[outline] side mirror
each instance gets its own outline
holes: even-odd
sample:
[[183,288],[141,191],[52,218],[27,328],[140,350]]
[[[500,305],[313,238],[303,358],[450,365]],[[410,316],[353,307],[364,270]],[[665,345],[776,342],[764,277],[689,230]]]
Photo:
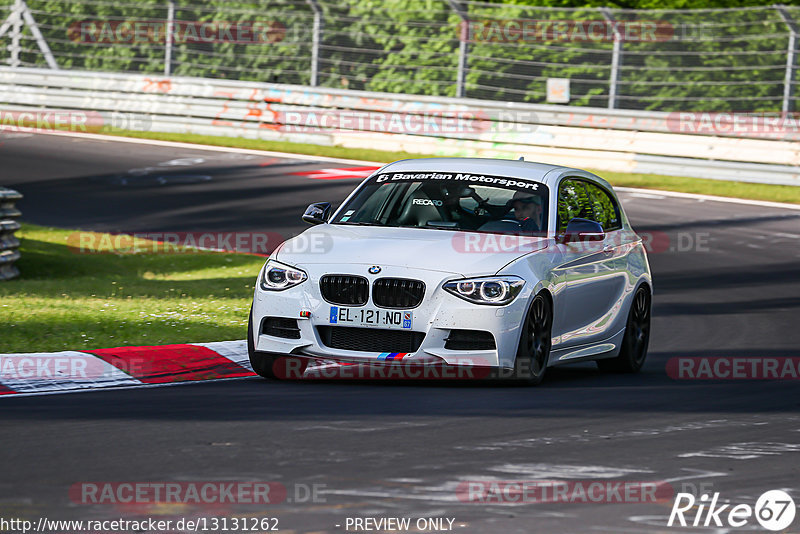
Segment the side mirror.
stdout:
[[331,203],[327,202],[312,203],[307,207],[302,217],[302,220],[307,223],[313,225],[325,223],[327,222],[331,214]]
[[605,234],[601,225],[597,222],[581,218],[572,218],[568,224],[565,233],[560,235],[556,238],[559,243],[566,244],[572,242],[580,242],[601,241],[605,239]]

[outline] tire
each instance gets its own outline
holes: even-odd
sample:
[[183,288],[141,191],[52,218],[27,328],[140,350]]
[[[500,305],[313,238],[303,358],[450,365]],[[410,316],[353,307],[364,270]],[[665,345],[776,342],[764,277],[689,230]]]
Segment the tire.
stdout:
[[308,362],[305,358],[301,358],[270,353],[256,352],[255,348],[253,322],[252,315],[252,306],[251,309],[248,324],[247,342],[249,359],[254,372],[265,379],[273,380],[292,379],[301,379]]
[[540,293],[534,297],[527,315],[523,324],[512,377],[516,380],[532,386],[541,383],[546,372],[551,346],[552,308],[550,301],[544,294]]
[[598,360],[596,362],[599,369],[604,372],[627,373],[636,373],[640,371],[646,359],[649,341],[651,312],[651,296],[648,287],[643,285],[636,290],[629,313],[619,355],[615,358]]

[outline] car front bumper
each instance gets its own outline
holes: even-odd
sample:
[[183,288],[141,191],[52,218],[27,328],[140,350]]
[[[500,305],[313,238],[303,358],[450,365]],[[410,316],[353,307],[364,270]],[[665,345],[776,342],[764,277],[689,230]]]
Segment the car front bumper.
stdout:
[[[399,355],[387,351],[371,352],[333,348],[325,345],[319,327],[339,327],[330,323],[331,304],[323,299],[319,287],[319,279],[325,273],[364,275],[371,284],[378,277],[410,278],[425,281],[425,297],[419,306],[412,309],[414,316],[411,331],[425,334],[417,351],[401,354],[402,363],[461,365],[487,367],[512,367],[517,349],[521,325],[526,312],[530,289],[527,285],[514,301],[504,306],[475,305],[443,290],[441,285],[446,281],[461,278],[458,274],[385,266],[379,276],[367,275],[367,267],[349,265],[325,265],[325,272],[308,272],[308,279],[298,286],[282,291],[266,291],[257,286],[253,306],[254,342],[257,351],[304,356],[319,359],[348,362],[384,364],[395,360]],[[453,329],[491,332],[495,342],[495,349],[456,350],[445,348],[446,340]],[[294,339],[264,334],[262,330],[262,322],[267,316],[297,320],[300,338]],[[375,308],[370,299],[366,306]]]

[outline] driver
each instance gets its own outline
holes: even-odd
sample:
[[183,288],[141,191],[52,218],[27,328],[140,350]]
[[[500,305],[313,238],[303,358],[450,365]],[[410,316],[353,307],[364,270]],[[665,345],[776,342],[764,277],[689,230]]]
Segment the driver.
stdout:
[[521,227],[524,232],[537,232],[541,231],[542,216],[543,210],[542,199],[539,195],[533,194],[523,191],[517,191],[508,203],[508,208],[513,210],[513,215],[509,213],[506,218],[515,220],[519,222]]

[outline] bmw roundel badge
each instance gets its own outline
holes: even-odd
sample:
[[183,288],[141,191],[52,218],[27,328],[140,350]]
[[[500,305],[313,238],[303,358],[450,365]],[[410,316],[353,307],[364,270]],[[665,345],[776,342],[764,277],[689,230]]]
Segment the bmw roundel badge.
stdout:
[[372,274],[377,274],[381,272],[381,267],[380,267],[376,265],[375,266],[371,266],[368,270],[369,273]]

